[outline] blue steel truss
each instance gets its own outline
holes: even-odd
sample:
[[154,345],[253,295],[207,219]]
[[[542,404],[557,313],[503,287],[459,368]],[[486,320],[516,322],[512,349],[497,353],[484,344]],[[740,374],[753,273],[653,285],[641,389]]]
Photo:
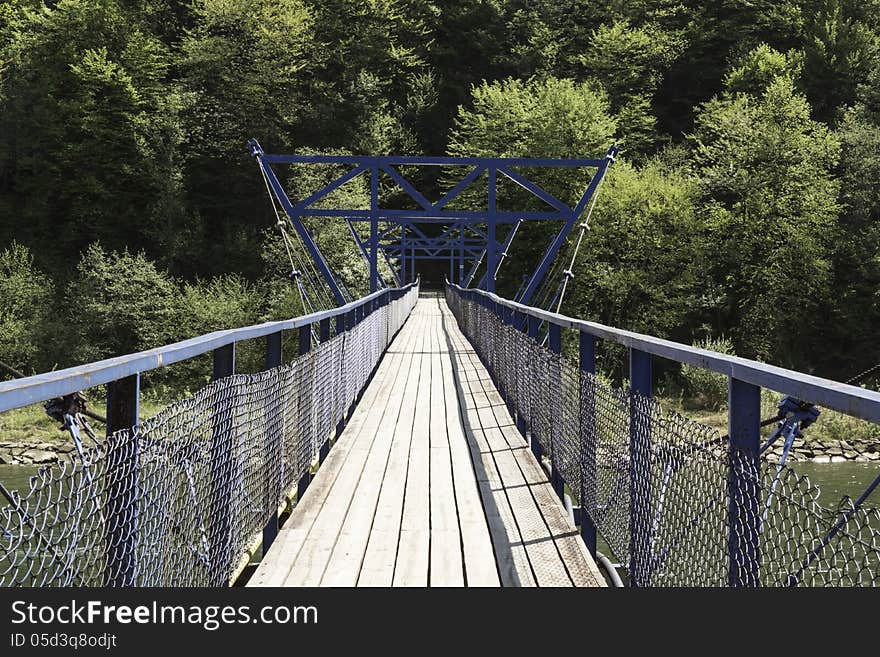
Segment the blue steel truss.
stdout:
[[[399,269],[390,268],[400,282],[414,280],[417,260],[449,260],[450,280],[469,286],[481,265],[485,264],[485,272],[477,286],[494,293],[498,271],[517,229],[523,221],[556,221],[562,225],[524,286],[520,301],[527,305],[538,289],[569,234],[588,205],[618,152],[617,146],[611,146],[603,159],[581,159],[320,155],[292,155],[266,154],[255,138],[248,142],[249,152],[256,159],[276,197],[339,304],[345,303],[343,292],[326,259],[303,222],[304,217],[340,218],[348,222],[357,247],[369,263],[371,293],[384,286],[378,266],[380,252],[389,264],[396,259]],[[296,203],[289,198],[271,165],[285,164],[345,165],[353,168]],[[575,206],[570,206],[518,171],[515,167],[528,167],[533,170],[552,168],[592,168],[596,171]],[[397,169],[401,167],[466,167],[470,170],[436,202],[431,202]],[[370,208],[314,207],[317,203],[347,183],[363,175],[370,179]],[[499,209],[496,204],[499,176],[516,184],[550,207],[542,211],[515,211]],[[385,174],[419,206],[415,209],[396,209],[381,207],[379,191],[379,174]],[[485,174],[488,180],[484,209],[450,209],[450,205]],[[355,229],[355,222],[369,222],[369,238],[363,241]],[[427,223],[444,226],[439,235],[428,235],[424,228]],[[500,224],[510,226],[504,241],[499,243],[497,231]]]

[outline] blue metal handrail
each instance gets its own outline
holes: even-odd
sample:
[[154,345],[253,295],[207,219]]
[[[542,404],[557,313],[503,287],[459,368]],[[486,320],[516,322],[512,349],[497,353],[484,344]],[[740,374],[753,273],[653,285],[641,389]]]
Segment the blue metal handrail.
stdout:
[[880,392],[870,390],[768,364],[703,349],[651,336],[578,319],[528,306],[477,289],[465,289],[451,283],[447,283],[461,294],[473,295],[500,306],[558,327],[580,331],[601,339],[609,340],[638,351],[716,372],[736,380],[782,393],[876,423],[880,423]]
[[[569,440],[567,454],[579,454],[581,506],[575,509],[586,545],[595,556],[597,529],[603,521],[601,507],[585,505],[585,482],[596,480],[598,442],[596,396],[590,385],[579,384],[577,426],[564,435],[560,360],[540,403],[549,403],[548,424],[536,435],[530,400],[524,410],[518,397],[523,361],[514,363],[515,376],[508,360],[511,343],[526,351],[533,348],[561,356],[563,328],[579,331],[578,371],[583,382],[596,374],[596,338],[623,344],[629,351],[629,388],[623,393],[629,416],[617,425],[629,444],[621,463],[624,486],[628,486],[627,507],[617,520],[627,524],[628,545],[624,547],[631,586],[650,586],[654,572],[668,556],[668,549],[658,558],[653,544],[673,464],[659,459],[653,432],[663,432],[662,423],[653,423],[649,408],[653,390],[652,359],[654,355],[728,376],[728,433],[724,438],[727,454],[716,461],[726,467],[726,506],[727,544],[726,557],[728,566],[727,579],[729,586],[752,587],[761,584],[763,526],[766,514],[761,504],[773,498],[782,468],[778,468],[768,489],[764,487],[761,460],[761,428],[768,423],[761,420],[761,388],[769,388],[789,395],[788,401],[780,405],[781,432],[798,432],[802,422],[814,420],[818,413],[810,404],[818,404],[876,423],[880,423],[880,393],[770,365],[561,315],[518,303],[481,290],[464,288],[447,282],[447,294],[454,313],[485,363],[521,433],[528,438],[535,457],[541,460],[549,446],[551,463],[550,480],[559,497],[564,498],[566,485],[576,487],[575,481],[566,481],[557,459],[554,441]],[[799,584],[803,573],[849,521],[880,482],[879,476],[816,545],[803,544],[813,551],[797,572],[792,572],[780,583]],[[663,469],[659,495],[652,490],[656,484],[650,473],[659,465]],[[526,390],[548,384],[531,379],[526,366]],[[676,528],[682,536],[690,531],[693,519]],[[871,546],[877,532],[864,525]],[[492,332],[493,322],[500,322],[508,331]],[[513,337],[519,331],[528,335],[526,343]],[[547,324],[546,339],[541,339],[541,326]],[[801,502],[789,500],[795,508]],[[877,573],[869,573],[872,582]]]
[[50,372],[8,381],[0,382],[0,412],[17,408],[84,390],[205,354],[242,341],[254,339],[327,321],[360,309],[388,295],[407,291],[419,282],[415,281],[404,287],[380,290],[343,306],[286,320],[275,321],[233,329],[217,331],[161,347]]

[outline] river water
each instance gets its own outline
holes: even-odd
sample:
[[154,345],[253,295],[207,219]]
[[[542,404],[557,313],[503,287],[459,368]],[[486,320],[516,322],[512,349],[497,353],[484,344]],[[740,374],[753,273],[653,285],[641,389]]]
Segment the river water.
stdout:
[[[832,464],[823,464],[807,462],[793,464],[793,468],[798,474],[808,476],[811,483],[820,488],[820,504],[834,509],[844,494],[856,499],[880,472],[880,464],[872,463],[856,463],[852,462]],[[34,466],[8,465],[0,465],[0,482],[10,490],[17,490],[22,494],[27,494],[29,478],[37,472],[38,468]],[[880,485],[865,503],[870,506],[880,507]],[[5,500],[0,499],[0,506],[5,506]]]

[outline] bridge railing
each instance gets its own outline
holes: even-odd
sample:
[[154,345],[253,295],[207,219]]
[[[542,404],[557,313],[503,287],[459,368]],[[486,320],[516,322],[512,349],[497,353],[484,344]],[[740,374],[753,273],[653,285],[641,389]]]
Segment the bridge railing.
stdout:
[[[226,586],[237,578],[255,551],[268,549],[277,533],[279,512],[306,489],[317,466],[327,456],[334,432],[338,436],[391,339],[405,322],[418,297],[418,281],[405,287],[383,290],[339,308],[282,321],[216,332],[172,345],[69,369],[0,383],[0,412],[107,384],[107,439],[99,439],[72,461],[42,468],[23,493],[11,492],[11,503],[0,509],[0,586]],[[139,382],[143,372],[208,353],[213,353],[213,381],[190,397],[171,403],[152,418],[139,421]],[[254,374],[235,374],[235,343],[258,338],[266,339],[265,371]],[[283,332],[298,332],[298,352],[293,359],[282,359]]]
[[[485,292],[447,284],[447,301],[463,330],[486,365],[520,430],[529,438],[535,457],[552,462],[551,480],[560,498],[569,493],[578,503],[575,515],[586,543],[595,554],[598,533],[625,568],[632,586],[877,585],[880,581],[880,512],[859,500],[843,499],[838,509],[825,509],[818,501],[819,490],[789,467],[772,465],[761,459],[761,388],[766,388],[880,424],[880,393],[728,355],[721,354],[528,307]],[[652,394],[652,361],[657,356],[724,374],[729,378],[728,435],[680,415],[664,411]],[[612,341],[627,347],[629,355],[629,386],[614,387],[596,373],[596,340]],[[579,357],[576,363],[562,354],[563,330],[578,334]]]

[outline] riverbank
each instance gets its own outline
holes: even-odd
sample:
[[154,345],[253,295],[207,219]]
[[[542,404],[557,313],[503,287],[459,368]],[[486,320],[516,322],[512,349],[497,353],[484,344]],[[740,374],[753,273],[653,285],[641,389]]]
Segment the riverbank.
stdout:
[[[788,459],[792,462],[837,463],[848,462],[880,464],[880,426],[860,420],[823,408],[819,420],[805,431],[805,436],[796,440]],[[68,433],[59,429],[59,424],[47,416],[41,404],[0,413],[0,465],[43,465],[72,459],[75,455],[73,443]],[[662,406],[722,432],[727,432],[727,410],[712,411],[690,408],[679,399],[660,397]],[[145,398],[141,403],[141,417],[153,417],[166,404]],[[779,440],[766,455],[768,461],[777,463],[782,454],[782,444]],[[775,400],[768,399],[763,415],[771,418],[775,410]],[[104,426],[92,421],[92,426],[97,436],[103,436]],[[765,438],[773,430],[772,426],[764,429]],[[92,444],[88,436],[83,436],[86,445]]]
[[[0,465],[44,465],[62,461],[70,461],[75,455],[74,445],[69,433],[61,429],[59,423],[48,416],[41,403],[0,413]],[[146,398],[141,401],[141,418],[152,417],[160,411],[164,404]],[[103,437],[105,430],[104,425],[93,420],[88,420],[97,437]],[[82,437],[86,447],[94,444],[84,431]]]
[[[850,462],[863,463],[880,463],[880,442],[873,442],[854,440],[798,440],[793,445],[788,459],[793,462],[836,463]],[[783,446],[778,443],[767,456],[768,461],[778,462],[783,454]]]

